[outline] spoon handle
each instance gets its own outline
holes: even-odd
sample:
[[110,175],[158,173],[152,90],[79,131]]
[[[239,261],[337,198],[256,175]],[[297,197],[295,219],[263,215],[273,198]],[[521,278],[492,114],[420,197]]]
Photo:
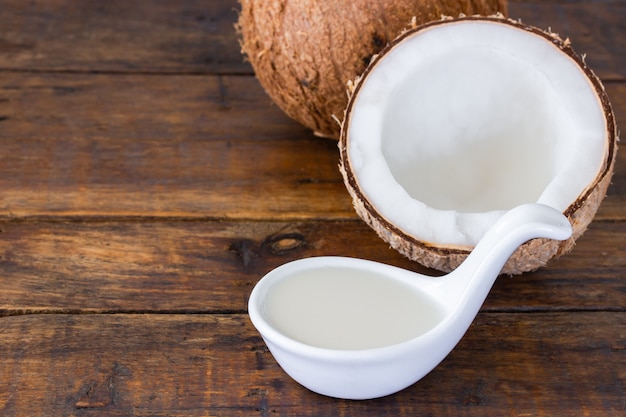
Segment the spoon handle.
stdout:
[[460,302],[459,298],[463,298],[467,302],[473,301],[476,305],[469,310],[475,309],[476,314],[479,309],[504,265],[515,250],[526,241],[536,238],[546,238],[564,240],[570,237],[572,233],[572,227],[567,218],[559,211],[549,206],[540,204],[525,204],[516,207],[505,213],[487,232],[467,258],[456,270],[446,276],[446,287],[456,295],[448,297],[456,303]]

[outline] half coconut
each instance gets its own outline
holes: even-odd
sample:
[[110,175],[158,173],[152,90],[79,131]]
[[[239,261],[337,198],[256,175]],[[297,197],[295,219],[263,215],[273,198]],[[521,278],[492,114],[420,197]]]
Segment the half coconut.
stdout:
[[407,30],[374,58],[361,78],[352,86],[340,138],[341,170],[358,214],[391,246],[406,256],[426,266],[446,272],[453,270],[462,262],[490,226],[506,211],[522,203],[537,202],[557,208],[568,217],[574,228],[573,238],[563,242],[539,239],[528,242],[517,250],[502,270],[506,274],[516,274],[537,269],[553,257],[568,252],[590,223],[606,193],[612,173],[617,145],[617,130],[609,100],[600,81],[570,46],[570,42],[550,33],[498,16],[445,19]]

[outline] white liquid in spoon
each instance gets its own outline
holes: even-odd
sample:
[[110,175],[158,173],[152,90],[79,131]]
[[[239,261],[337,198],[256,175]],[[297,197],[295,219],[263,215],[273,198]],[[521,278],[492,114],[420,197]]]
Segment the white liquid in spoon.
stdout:
[[264,311],[267,319],[278,330],[293,339],[309,345],[325,348],[347,350],[367,349],[387,346],[407,341],[426,332],[435,326],[444,316],[441,306],[428,296],[401,282],[373,272],[355,271],[347,268],[326,267],[293,275],[273,285],[265,302]]

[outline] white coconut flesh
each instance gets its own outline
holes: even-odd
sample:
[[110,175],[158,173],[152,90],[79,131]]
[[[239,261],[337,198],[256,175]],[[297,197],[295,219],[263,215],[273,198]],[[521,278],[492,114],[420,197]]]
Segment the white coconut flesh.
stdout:
[[535,202],[546,204],[564,211],[584,193],[607,163],[607,120],[596,90],[579,64],[546,36],[495,20],[463,20],[456,22],[431,26],[406,36],[375,61],[360,82],[349,106],[344,126],[348,165],[362,196],[382,218],[417,240],[447,247],[470,247],[475,245],[489,227],[507,210],[522,203]]

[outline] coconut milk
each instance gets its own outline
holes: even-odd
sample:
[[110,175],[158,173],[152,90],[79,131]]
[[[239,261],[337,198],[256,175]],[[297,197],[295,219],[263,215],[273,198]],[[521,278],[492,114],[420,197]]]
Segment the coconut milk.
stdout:
[[301,273],[285,278],[272,286],[265,302],[264,311],[269,322],[282,333],[305,344],[325,348],[347,350],[367,349],[387,346],[407,341],[428,331],[438,323],[443,316],[442,308],[432,299],[406,284],[383,275],[367,271],[356,271],[346,268],[327,267]]

